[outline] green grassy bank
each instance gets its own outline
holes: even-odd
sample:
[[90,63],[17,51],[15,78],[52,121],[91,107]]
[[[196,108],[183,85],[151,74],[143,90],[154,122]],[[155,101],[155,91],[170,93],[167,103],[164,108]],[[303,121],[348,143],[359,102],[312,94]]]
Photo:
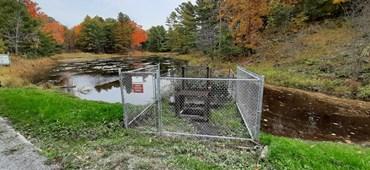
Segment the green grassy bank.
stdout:
[[242,145],[228,142],[208,142],[186,139],[165,138],[142,134],[135,131],[122,129],[120,123],[122,110],[120,105],[86,101],[58,92],[33,88],[2,88],[0,92],[0,115],[7,118],[12,122],[13,126],[43,150],[44,154],[53,162],[61,164],[63,168],[72,169],[117,169],[162,169],[166,168],[173,169],[370,169],[370,149],[354,145],[340,144],[329,142],[313,142],[272,136],[266,134],[262,135],[262,143],[269,145],[269,156],[267,160],[257,162],[256,156],[247,149],[243,149]]

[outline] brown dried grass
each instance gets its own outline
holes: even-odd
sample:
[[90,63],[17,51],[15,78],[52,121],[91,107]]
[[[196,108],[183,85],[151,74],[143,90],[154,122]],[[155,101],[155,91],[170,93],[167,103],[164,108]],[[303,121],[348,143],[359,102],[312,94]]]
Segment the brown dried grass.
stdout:
[[19,57],[12,57],[11,60],[12,62],[10,66],[5,67],[1,66],[0,69],[0,85],[4,87],[20,87],[29,85],[42,79],[48,72],[51,69],[56,65],[57,61],[53,59],[49,58],[31,59],[26,59]]

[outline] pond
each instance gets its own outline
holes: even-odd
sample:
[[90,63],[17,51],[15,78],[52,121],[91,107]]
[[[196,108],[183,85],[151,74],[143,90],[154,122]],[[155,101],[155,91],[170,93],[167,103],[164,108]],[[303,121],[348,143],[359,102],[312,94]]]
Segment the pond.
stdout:
[[[370,117],[342,116],[335,113],[339,111],[337,106],[319,101],[315,99],[303,95],[265,89],[264,104],[264,110],[261,125],[263,131],[277,135],[307,139],[318,140],[324,140],[352,142],[363,142],[370,141]],[[115,103],[121,102],[121,93],[118,78],[118,68],[125,70],[131,70],[159,63],[161,64],[161,72],[164,73],[169,69],[188,64],[184,61],[169,58],[152,57],[144,59],[124,58],[101,59],[97,60],[66,63],[62,63],[51,72],[48,81],[53,84],[59,86],[65,92],[69,93],[82,99]],[[130,97],[125,99],[127,103],[136,104],[144,104],[149,102],[153,96],[152,81],[153,77],[149,75],[141,78],[143,86],[143,93],[131,93],[129,88],[125,93],[130,93]]]
[[[48,81],[53,84],[61,87],[63,91],[69,93],[82,99],[97,101],[102,101],[112,103],[121,103],[121,93],[119,83],[118,68],[122,68],[125,71],[132,70],[159,63],[161,63],[161,73],[166,72],[166,70],[186,64],[184,61],[167,58],[151,57],[152,58],[140,59],[125,59],[117,58],[78,62],[66,63],[61,64],[51,72]],[[151,75],[143,76],[143,93],[131,93],[131,88],[124,92],[126,93],[130,93],[130,98],[125,99],[127,103],[136,104],[144,104],[151,100],[153,96],[153,78]]]

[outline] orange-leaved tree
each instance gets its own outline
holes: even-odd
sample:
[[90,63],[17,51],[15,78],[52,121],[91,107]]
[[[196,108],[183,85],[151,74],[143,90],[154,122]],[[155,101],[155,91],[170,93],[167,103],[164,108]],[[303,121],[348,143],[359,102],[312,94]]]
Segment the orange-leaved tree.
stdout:
[[40,11],[41,8],[39,7],[37,3],[33,2],[33,0],[24,0],[24,3],[27,8],[29,14],[34,18],[39,20],[42,24],[42,29],[41,27],[42,32],[49,34],[55,39],[57,43],[61,44],[65,43],[64,42],[65,37],[64,37],[66,30],[65,26],[64,26],[54,19],[50,17],[46,14]]
[[142,44],[147,41],[148,37],[146,31],[142,29],[142,27],[134,22],[132,20],[132,24],[134,28],[134,29],[132,33],[132,38],[131,47],[133,48],[137,48],[141,47]]
[[65,40],[65,34],[66,30],[65,26],[64,26],[58,22],[54,20],[51,20],[44,24],[42,30],[43,32],[51,34],[53,38],[58,42],[56,43],[63,44]]

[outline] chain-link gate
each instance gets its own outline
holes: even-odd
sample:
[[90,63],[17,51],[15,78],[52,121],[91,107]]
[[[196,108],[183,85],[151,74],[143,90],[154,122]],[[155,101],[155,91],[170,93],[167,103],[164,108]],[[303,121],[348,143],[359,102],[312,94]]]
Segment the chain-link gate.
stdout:
[[[209,67],[184,67],[171,70],[166,70],[164,75],[160,76],[160,70],[159,66],[151,66],[153,67],[127,72],[120,72],[124,112],[125,127],[135,127],[146,131],[157,132],[166,135],[181,135],[201,137],[236,139],[249,139],[258,140],[262,107],[262,103],[264,80],[262,77],[238,67],[235,76],[231,71],[228,76],[213,78],[212,71]],[[136,95],[132,89],[136,87],[138,83],[133,80],[140,79],[136,76],[146,76],[145,80],[148,86],[143,85],[144,91],[152,89],[152,92],[142,93],[140,102],[134,102]],[[132,88],[130,93],[128,86]],[[139,90],[135,92],[143,92]]]
[[123,110],[124,124],[125,128],[140,126],[144,124],[143,122],[147,122],[150,123],[152,129],[158,127],[158,120],[156,120],[160,111],[159,110],[159,89],[158,82],[160,75],[159,68],[159,64],[154,66],[150,66],[143,68],[125,72],[119,70],[121,91]]

